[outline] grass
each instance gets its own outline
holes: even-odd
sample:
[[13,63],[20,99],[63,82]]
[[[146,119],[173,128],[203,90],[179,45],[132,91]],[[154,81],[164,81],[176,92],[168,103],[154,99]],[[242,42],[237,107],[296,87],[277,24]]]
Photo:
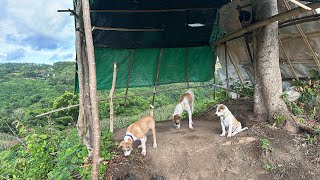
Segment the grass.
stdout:
[[15,137],[11,135],[6,133],[1,133],[0,131],[0,151],[6,150],[10,149],[13,145],[17,143],[17,141],[16,137]]

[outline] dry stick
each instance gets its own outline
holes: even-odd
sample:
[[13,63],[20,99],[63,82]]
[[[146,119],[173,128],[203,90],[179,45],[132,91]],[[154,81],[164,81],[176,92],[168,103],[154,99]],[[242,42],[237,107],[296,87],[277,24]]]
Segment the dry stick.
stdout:
[[92,130],[93,136],[93,153],[92,168],[91,179],[96,180],[100,179],[99,178],[99,171],[100,149],[100,145],[101,133],[99,117],[98,108],[97,86],[96,75],[96,69],[94,53],[92,34],[92,31],[90,15],[90,9],[89,0],[82,0],[83,19],[84,25],[85,35],[85,39],[87,52],[89,69],[89,73],[90,95],[90,99],[92,110],[92,116],[93,132]]
[[[319,71],[320,69],[320,62],[318,58],[317,59],[317,55],[313,49],[306,36],[306,35],[303,30],[300,24],[296,24],[297,30],[298,28],[299,33],[302,37],[307,47],[311,53],[315,62],[316,62],[316,66],[317,64]],[[291,10],[291,8],[287,0],[283,0],[283,1],[285,4],[288,10]]]
[[[134,49],[131,50],[130,62],[129,66],[128,75],[126,87],[126,90],[125,95],[127,96],[128,95],[128,91],[130,80],[132,65],[132,64],[134,53]],[[126,99],[125,97],[124,106],[126,106],[127,97]]]
[[80,105],[78,104],[74,104],[76,105],[71,105],[67,107],[64,107],[54,110],[48,112],[38,115],[35,116],[36,118],[51,114],[55,112],[66,110],[72,108],[77,107]]
[[114,126],[114,116],[113,101],[113,96],[116,84],[116,78],[117,72],[116,74],[117,66],[115,62],[114,65],[114,69],[113,74],[112,87],[110,91],[110,96],[109,94],[110,100],[110,132],[114,133],[113,132]]
[[[247,26],[246,27],[239,30],[231,33],[220,39],[215,42],[215,46],[226,42],[233,39],[237,38],[242,35],[248,32],[251,32],[256,29],[260,28],[276,21],[279,21],[286,18],[297,15],[307,11],[304,9],[299,7],[276,15],[268,18],[264,20],[258,22],[254,24]],[[311,3],[307,5],[313,9],[319,8],[320,7],[320,3]]]
[[13,131],[11,127],[5,122],[5,123],[9,128],[10,130],[14,135],[18,141],[22,144],[24,144],[22,145],[26,148],[24,149],[27,149],[27,146],[23,143],[24,142],[19,139],[21,138],[18,138],[17,134]]
[[154,107],[155,96],[157,92],[156,90],[157,89],[158,81],[158,80],[160,69],[161,62],[163,50],[161,47],[158,59],[158,65],[157,69],[155,82],[153,94],[152,104]]
[[291,69],[296,80],[300,80],[299,79],[293,67],[289,56],[288,53],[285,48],[281,40],[279,38],[279,43],[281,47],[284,52],[285,55],[287,59],[287,63],[288,62]]

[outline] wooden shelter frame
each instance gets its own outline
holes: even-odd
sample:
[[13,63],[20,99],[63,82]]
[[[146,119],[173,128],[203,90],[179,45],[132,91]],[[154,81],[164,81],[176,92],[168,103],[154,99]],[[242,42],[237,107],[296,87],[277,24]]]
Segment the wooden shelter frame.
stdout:
[[[88,133],[92,132],[93,136],[87,142],[87,147],[92,156],[92,179],[98,179],[98,171],[100,156],[100,136],[101,132],[98,111],[98,105],[97,88],[95,62],[92,34],[92,30],[99,29],[109,31],[150,31],[150,29],[117,29],[109,27],[98,27],[92,28],[90,20],[90,12],[99,11],[97,10],[90,10],[89,5],[89,0],[79,0],[74,6],[75,10],[60,10],[57,12],[69,12],[76,17],[76,57],[78,68],[77,68],[79,84],[79,115],[77,127],[78,127],[79,136],[82,140],[86,139]],[[293,9],[287,8],[289,10],[243,28],[235,32],[229,34],[218,40],[216,33],[213,51],[214,57],[216,59],[217,50],[220,45],[224,44],[225,50],[226,66],[228,66],[227,58],[229,54],[227,48],[227,42],[242,37],[256,29],[267,25],[273,22],[277,21],[300,14],[307,11],[300,7]],[[113,97],[113,93],[110,93],[110,97],[104,100],[120,98],[125,98],[129,97],[153,94],[152,105],[154,101],[156,93],[165,92],[182,89],[186,88],[179,88],[162,91],[157,91],[159,70],[161,63],[162,49],[160,49],[160,54],[158,60],[157,74],[154,85],[154,92],[132,95],[128,95],[128,91],[130,83],[130,75],[134,54],[134,50],[131,51],[130,63],[128,69],[128,79],[125,96]],[[300,35],[304,40],[310,51],[313,55],[315,62],[320,70],[320,63],[308,41],[307,36],[297,24],[305,22],[315,21],[320,19],[320,16],[313,15],[305,18],[296,18],[286,21],[284,25],[296,25],[300,33]],[[137,12],[180,11],[197,10],[195,9],[175,9],[171,10],[98,10],[104,12],[114,11],[121,12],[135,11]],[[312,9],[320,8],[320,3],[315,2],[307,5]],[[189,86],[188,70],[186,70],[186,76],[187,88],[192,88],[205,87],[203,86],[197,86],[193,87]],[[244,85],[241,75],[234,62],[232,64],[241,80]],[[250,60],[253,61],[253,59],[248,44],[247,47],[248,53],[250,56]],[[214,79],[214,84],[208,85],[211,86],[225,89],[225,88],[215,84],[215,77]],[[291,67],[293,67],[288,54],[286,54],[287,60]],[[188,62],[188,49],[186,47],[186,62]],[[226,88],[229,93],[231,91],[229,85]],[[285,50],[281,42],[280,38],[279,40],[282,48]],[[116,76],[116,67],[114,71],[114,76]],[[226,73],[228,77],[228,68],[226,68]],[[113,90],[115,85],[115,79],[113,82]],[[50,114],[50,112],[38,116],[46,115]],[[75,105],[67,108],[78,107]],[[188,69],[188,63],[187,63],[185,68]],[[231,62],[233,58],[229,55]],[[294,74],[295,74],[295,70],[291,68]],[[217,31],[219,22],[217,24]],[[213,69],[215,66],[213,62]],[[227,77],[227,84],[229,84]],[[156,29],[157,31],[162,29]],[[283,2],[288,2],[287,0]]]

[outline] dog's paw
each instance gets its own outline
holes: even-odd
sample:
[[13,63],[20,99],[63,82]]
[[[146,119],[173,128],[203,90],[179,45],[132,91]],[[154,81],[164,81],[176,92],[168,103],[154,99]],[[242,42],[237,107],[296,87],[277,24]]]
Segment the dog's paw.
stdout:
[[157,149],[155,148],[157,148],[157,144],[153,144],[153,148]]
[[228,133],[227,137],[231,137],[233,135],[229,134]]
[[146,155],[146,151],[142,151],[141,153],[144,157]]
[[219,135],[222,137],[224,137],[226,135],[223,133]]
[[138,148],[142,148],[142,145],[139,145]]
[[193,127],[189,125],[189,129],[193,129]]

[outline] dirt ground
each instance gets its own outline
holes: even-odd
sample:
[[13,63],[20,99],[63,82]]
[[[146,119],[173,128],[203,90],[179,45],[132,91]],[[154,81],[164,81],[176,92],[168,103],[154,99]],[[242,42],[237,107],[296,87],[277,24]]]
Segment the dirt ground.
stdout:
[[[221,130],[220,123],[212,109],[198,117],[194,117],[194,129],[189,131],[187,121],[183,119],[180,130],[176,130],[171,121],[159,122],[156,125],[158,149],[153,149],[151,132],[148,133],[147,150],[147,154],[144,158],[141,154],[141,150],[136,147],[141,143],[136,141],[134,145],[134,150],[130,157],[124,157],[122,152],[118,151],[120,155],[116,157],[109,162],[110,167],[104,179],[129,180],[173,180],[184,179],[189,180],[204,179],[213,180],[217,179],[222,180],[226,179],[245,180],[268,180],[272,179],[295,180],[305,179],[310,180],[320,179],[320,144],[307,144],[303,133],[296,135],[290,134],[285,131],[273,128],[262,122],[256,122],[252,114],[253,105],[250,100],[239,100],[235,101],[230,101],[225,103],[242,124],[249,129],[242,132],[231,138],[220,137]],[[267,153],[260,147],[259,143],[261,138],[266,138],[270,140],[270,146],[272,150]],[[122,140],[125,134],[126,128],[116,130],[116,139],[118,142]]]

